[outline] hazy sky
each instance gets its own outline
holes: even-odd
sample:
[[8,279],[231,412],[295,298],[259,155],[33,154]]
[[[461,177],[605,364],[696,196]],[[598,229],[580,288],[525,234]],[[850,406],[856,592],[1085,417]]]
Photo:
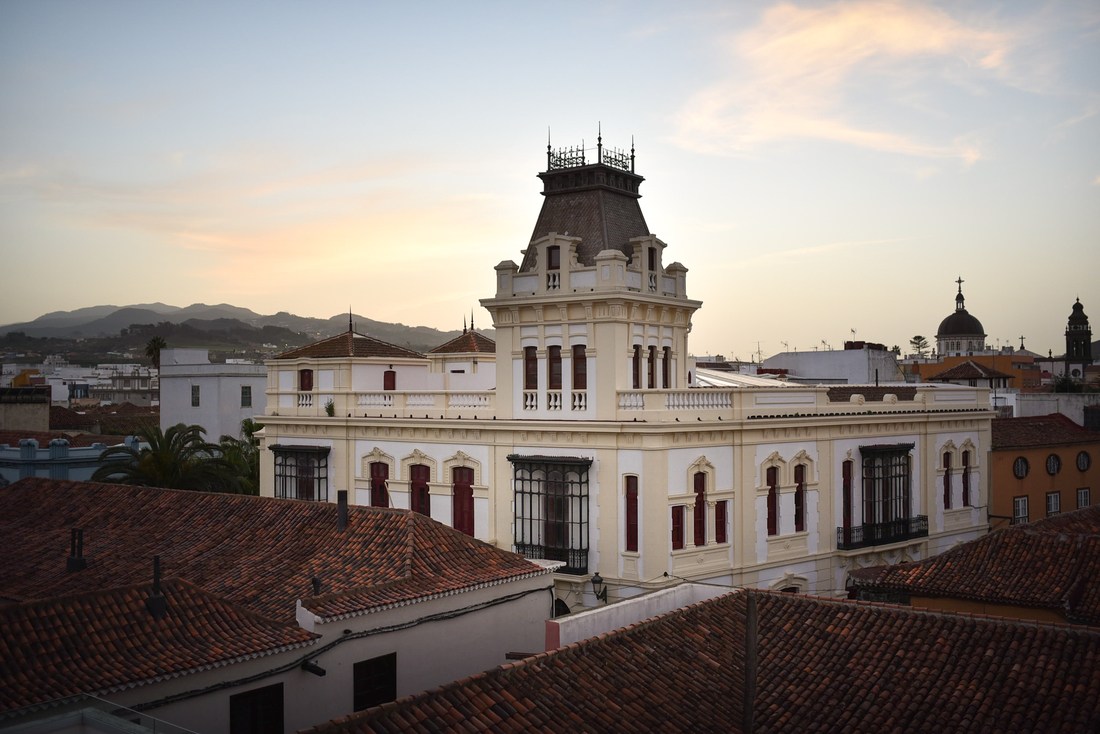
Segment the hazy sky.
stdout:
[[608,146],[628,147],[634,135],[646,222],[688,272],[688,296],[704,301],[691,333],[691,351],[739,356],[841,343],[851,337],[905,346],[915,333],[930,337],[954,307],[955,279],[962,274],[968,309],[984,324],[991,345],[1025,342],[1031,350],[1063,352],[1065,322],[1078,295],[1100,335],[1100,3],[1095,2],[542,2],[82,2],[5,0],[0,5],[0,324],[96,304],[227,302],[255,310],[327,317],[351,308],[374,319],[453,329],[475,308],[478,326],[490,325],[477,299],[494,295],[494,265],[522,258],[538,212],[548,126],[555,146],[595,145],[598,122]]

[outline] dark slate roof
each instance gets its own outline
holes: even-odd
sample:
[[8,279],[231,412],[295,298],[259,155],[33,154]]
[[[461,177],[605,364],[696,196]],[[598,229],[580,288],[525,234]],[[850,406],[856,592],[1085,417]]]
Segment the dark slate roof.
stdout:
[[6,444],[12,447],[18,447],[21,439],[33,439],[37,441],[39,448],[44,449],[48,448],[51,441],[57,439],[67,440],[71,448],[84,447],[90,447],[96,444],[111,446],[124,443],[124,437],[120,435],[103,435],[82,433],[70,434],[59,431],[42,432],[17,430],[0,430],[0,444]]
[[287,351],[273,357],[273,359],[317,359],[357,357],[366,358],[372,357],[381,358],[425,358],[421,353],[395,345],[352,331],[347,331],[342,334]]
[[274,622],[179,579],[171,579],[160,584],[166,611],[163,618],[155,619],[145,607],[152,590],[152,584],[134,585],[0,607],[0,694],[0,712],[87,693],[101,695],[306,645],[319,637],[296,626]]
[[[24,602],[143,582],[150,577],[153,555],[160,555],[165,575],[184,578],[210,592],[275,620],[294,621],[296,600],[322,618],[359,614],[464,590],[549,572],[514,553],[498,549],[416,513],[405,510],[351,506],[346,530],[338,530],[336,504],[116,485],[29,478],[0,489],[0,545],[21,550],[0,564],[0,600]],[[87,569],[72,573],[65,572],[72,528],[83,528]],[[321,578],[321,595],[312,595],[312,577]]]
[[968,599],[987,603],[1059,610],[1071,622],[1094,625],[1100,624],[1100,505],[1031,523],[996,531],[977,540],[962,544],[937,556],[916,562],[854,570],[850,573],[855,586],[933,597]]
[[964,309],[960,309],[954,312],[943,320],[939,326],[936,334],[937,338],[954,337],[985,336],[984,328],[979,320]]
[[896,395],[899,401],[913,401],[917,393],[916,387],[897,385],[884,387],[867,385],[847,385],[841,386],[829,387],[827,393],[830,402],[848,402],[854,394],[862,394],[867,402],[882,402],[887,394]]
[[[593,266],[597,254],[603,250],[616,249],[631,257],[634,251],[628,239],[650,234],[638,201],[640,196],[636,191],[643,177],[601,164],[583,166],[539,173],[544,182],[543,204],[531,237],[531,243],[551,232],[581,238],[577,252],[579,262],[584,265]],[[528,250],[520,269],[525,272],[534,268],[534,248]]]
[[951,380],[988,379],[1003,378],[1011,380],[1014,376],[976,362],[968,360],[931,376],[926,379],[947,381]]
[[1100,729],[1100,632],[1089,628],[1014,622],[986,617],[929,612],[907,608],[756,591],[741,591],[711,600],[316,727],[313,734],[452,731],[561,732],[743,731],[745,621],[749,596],[756,600],[758,615],[758,670],[752,708],[756,732],[950,731],[965,732],[1080,732]]
[[1100,435],[1087,430],[1062,413],[1055,413],[1044,416],[1001,418],[992,420],[992,446],[993,450],[1016,448],[1050,447],[1059,445],[1089,443],[1100,443]]
[[51,430],[68,429],[76,429],[81,430],[90,427],[98,422],[95,416],[81,413],[62,406],[54,405],[50,405],[49,423]]
[[428,354],[457,354],[476,353],[491,354],[495,355],[496,347],[495,341],[472,330],[466,331],[465,329],[461,335],[431,350]]

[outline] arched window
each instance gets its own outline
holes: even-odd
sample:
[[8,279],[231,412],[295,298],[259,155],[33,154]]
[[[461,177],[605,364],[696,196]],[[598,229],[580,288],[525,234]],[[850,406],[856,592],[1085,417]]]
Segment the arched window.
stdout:
[[372,462],[369,467],[370,473],[371,495],[371,506],[378,507],[389,507],[389,502],[387,484],[389,467],[385,462]]
[[383,391],[396,391],[396,371],[388,368],[383,375]]
[[429,487],[430,473],[430,467],[420,464],[410,465],[410,507],[413,511],[427,516],[431,516]]
[[769,536],[773,536],[778,534],[779,521],[778,504],[778,469],[775,467],[768,467],[766,474],[768,490],[767,501],[767,531]]
[[467,467],[454,467],[452,471],[453,491],[453,524],[456,529],[470,536],[474,536],[474,517],[472,484],[474,480],[474,469]]
[[537,354],[535,346],[524,347],[524,390],[537,390],[538,384]]

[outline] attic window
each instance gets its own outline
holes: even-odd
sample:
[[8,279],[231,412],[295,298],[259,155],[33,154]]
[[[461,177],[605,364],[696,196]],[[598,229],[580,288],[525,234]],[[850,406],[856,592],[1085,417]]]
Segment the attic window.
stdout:
[[547,247],[547,268],[550,270],[556,270],[560,269],[560,246],[555,245]]

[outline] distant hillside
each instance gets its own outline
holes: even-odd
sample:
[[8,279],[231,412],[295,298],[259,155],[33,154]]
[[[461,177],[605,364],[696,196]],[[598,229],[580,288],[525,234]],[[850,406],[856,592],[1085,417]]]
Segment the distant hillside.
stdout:
[[[193,304],[183,308],[160,303],[123,306],[104,305],[49,313],[32,321],[0,326],[0,337],[17,336],[32,343],[19,342],[21,348],[38,346],[34,351],[56,349],[67,341],[87,341],[106,342],[100,348],[123,352],[143,348],[144,340],[154,335],[163,337],[173,347],[201,347],[222,351],[270,352],[270,344],[280,348],[299,345],[341,333],[347,329],[348,314],[340,314],[327,319],[304,317],[284,312],[266,316],[228,304]],[[381,322],[358,315],[352,315],[356,330],[381,340],[422,352],[428,351],[459,335],[459,331],[441,331],[427,327]],[[5,338],[9,348],[15,345],[10,338]],[[44,340],[49,343],[32,344],[36,340]]]

